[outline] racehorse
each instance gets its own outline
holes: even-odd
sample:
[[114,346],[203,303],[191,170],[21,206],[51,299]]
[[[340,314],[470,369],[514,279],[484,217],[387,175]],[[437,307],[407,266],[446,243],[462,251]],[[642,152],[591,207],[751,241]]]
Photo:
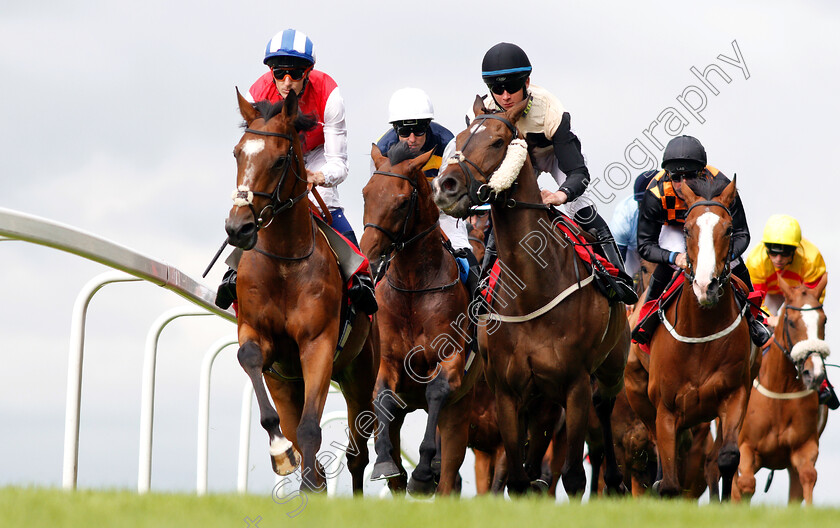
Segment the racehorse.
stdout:
[[720,417],[718,465],[723,482],[722,493],[724,499],[730,498],[732,478],[739,464],[738,437],[749,397],[751,354],[752,349],[746,320],[739,306],[729,279],[730,238],[732,231],[731,207],[736,197],[736,185],[734,179],[717,197],[702,199],[687,185],[683,185],[683,194],[688,210],[685,225],[688,264],[679,298],[659,314],[665,320],[656,329],[650,342],[649,379],[638,352],[627,363],[626,384],[631,405],[655,437],[663,478],[653,486],[664,496],[676,496],[683,488],[678,475],[679,441],[680,433]]
[[376,290],[379,308],[375,325],[381,361],[376,383],[375,398],[380,430],[375,443],[377,456],[372,479],[389,479],[389,487],[396,492],[406,489],[405,472],[401,465],[399,451],[400,428],[406,413],[416,409],[427,409],[428,415],[425,432],[420,447],[420,459],[407,484],[408,491],[413,494],[427,494],[435,491],[431,465],[437,451],[435,440],[436,426],[441,430],[441,469],[437,493],[445,496],[453,490],[457,473],[464,459],[468,436],[469,398],[464,398],[481,369],[481,363],[467,365],[468,342],[470,334],[467,310],[470,296],[461,281],[457,262],[444,245],[439,223],[439,211],[432,200],[429,184],[422,169],[433,152],[417,155],[403,142],[391,148],[389,160],[374,144],[371,153],[376,169],[363,190],[365,229],[360,246],[380,276],[385,263],[390,263]]
[[[590,374],[596,374],[603,397],[597,414],[604,425],[608,455],[607,483],[611,490],[623,489],[621,473],[615,462],[609,420],[615,394],[621,389],[630,333],[622,303],[611,305],[596,288],[571,243],[552,241],[561,234],[549,222],[548,207],[540,203],[540,190],[523,140],[515,125],[529,102],[525,100],[504,113],[494,113],[485,108],[479,96],[474,102],[475,121],[456,137],[457,152],[433,182],[435,202],[445,213],[462,218],[469,215],[470,207],[490,202],[500,264],[504,266],[505,275],[498,277],[496,292],[488,307],[492,312],[479,318],[479,347],[486,360],[486,374],[491,388],[496,392],[497,412],[507,459],[507,484],[509,492],[521,494],[530,489],[545,489],[545,482],[539,482],[542,459],[564,406],[569,447],[561,475],[568,496],[579,497],[585,489],[586,479],[583,467],[584,439],[592,397]],[[523,468],[522,446],[528,438],[528,456]]]
[[759,468],[787,469],[790,477],[789,499],[791,503],[804,501],[810,505],[817,476],[815,465],[819,450],[818,403],[818,389],[826,377],[824,359],[829,353],[829,347],[824,340],[826,317],[819,299],[827,283],[826,274],[813,290],[803,285],[791,287],[782,278],[778,281],[785,298],[781,317],[762,361],[758,377],[754,381],[746,416],[739,440],[741,458],[734,488],[736,499],[739,495],[748,499],[754,494],[756,486],[755,473]]
[[468,234],[468,239],[474,255],[479,263],[483,261],[486,249],[486,238],[485,234],[490,218],[489,212],[484,214],[477,214],[470,216],[467,224]]
[[[309,188],[298,133],[312,124],[299,115],[297,98],[293,90],[281,104],[262,102],[252,105],[237,92],[239,109],[245,123],[244,134],[234,149],[237,166],[237,190],[225,226],[230,244],[245,250],[238,265],[238,360],[252,382],[259,406],[261,426],[268,432],[273,470],[280,475],[290,474],[302,460],[302,490],[324,491],[325,475],[315,456],[321,444],[320,422],[331,378],[339,383],[347,403],[351,448],[347,453],[354,493],[362,493],[363,473],[368,460],[366,442],[372,431],[365,430],[358,418],[363,412],[373,417],[371,398],[379,359],[367,338],[371,320],[360,311],[352,321],[352,330],[337,354],[342,309],[348,303],[343,279],[334,254],[313,219],[307,197]],[[269,389],[277,411],[272,407],[262,381]]]

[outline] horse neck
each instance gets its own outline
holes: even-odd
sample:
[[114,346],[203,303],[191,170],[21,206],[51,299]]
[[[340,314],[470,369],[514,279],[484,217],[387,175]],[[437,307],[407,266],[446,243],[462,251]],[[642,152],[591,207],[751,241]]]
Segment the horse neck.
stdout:
[[[448,270],[451,266],[451,260],[443,245],[439,228],[432,231],[413,242],[394,255],[392,275],[404,284],[414,288],[428,283],[438,277],[446,277]],[[417,218],[411,231],[406,236],[407,241],[429,229],[438,222],[440,212],[432,200],[429,186],[424,175],[420,175],[418,183],[418,201],[416,207]]]
[[675,329],[684,331],[683,335],[703,335],[717,332],[727,327],[733,322],[740,312],[739,308],[734,295],[731,281],[727,281],[720,299],[715,306],[708,308],[701,307],[693,289],[693,283],[686,278],[683,285],[677,309]]
[[[559,231],[553,228],[544,210],[525,208],[509,208],[502,204],[493,203],[491,207],[491,217],[499,259],[510,268],[529,276],[556,277],[570,265],[573,259],[569,258],[572,245],[560,245],[552,236],[560,236]],[[542,204],[539,188],[530,160],[526,160],[516,180],[517,186],[511,197],[518,202]],[[535,241],[537,236],[549,245],[539,256],[541,261],[524,249],[520,242],[528,240]]]
[[[304,197],[296,203],[289,209],[278,214],[267,227],[260,230],[259,235],[259,247],[268,252],[284,256],[298,256],[304,253],[311,247],[313,236],[311,215],[308,198]],[[291,171],[286,177],[294,181],[288,198],[293,198],[305,192],[307,183],[298,179]],[[298,175],[306,175],[302,156],[298,154],[299,164]],[[300,152],[299,145],[295,144],[295,148]]]
[[762,361],[759,376],[760,383],[771,390],[778,392],[795,392],[805,389],[804,384],[797,377],[797,370],[793,363],[782,350],[782,345],[789,350],[794,345],[788,342],[784,330],[785,321],[779,321],[773,336],[769,349]]

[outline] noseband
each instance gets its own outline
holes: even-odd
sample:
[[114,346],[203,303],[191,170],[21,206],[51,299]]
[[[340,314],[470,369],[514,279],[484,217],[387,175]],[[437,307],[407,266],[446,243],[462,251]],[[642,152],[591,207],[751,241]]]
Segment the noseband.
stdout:
[[[471,203],[475,206],[486,204],[494,200],[493,196],[493,190],[486,182],[489,182],[490,178],[478,165],[464,155],[464,151],[478,130],[471,132],[464,145],[451,159],[456,161],[458,165],[466,176],[469,182],[468,189],[468,196]],[[519,137],[518,129],[506,118],[498,114],[479,114],[469,125],[489,119],[494,119],[503,123],[512,133],[512,137],[509,142]],[[482,184],[476,179],[469,166],[472,166],[482,177],[486,181]],[[502,164],[501,160],[494,170],[495,171]]]
[[[297,170],[298,162],[298,156],[293,147],[293,137],[287,134],[245,128],[245,132],[263,136],[278,137],[289,140],[289,147],[284,159],[281,176],[273,192],[269,193],[240,188],[233,194],[234,201],[240,200],[250,208],[258,230],[268,226],[277,215],[289,209],[306,196],[309,191],[308,187],[303,193],[285,200],[280,200],[280,192],[291,166],[293,173],[298,180],[307,183],[300,175]],[[265,198],[270,201],[258,214],[253,205],[253,195]]]
[[[713,278],[710,283],[711,286],[723,287],[728,280],[731,274],[731,270],[729,262],[725,262],[724,271],[718,276]],[[714,206],[722,208],[732,219],[732,214],[726,206],[718,202],[710,200],[697,201],[689,207],[686,213],[686,219],[693,208],[701,206]],[[684,271],[685,277],[689,282],[693,282],[695,278],[692,262],[688,261]],[[726,257],[731,258],[733,243],[730,235],[729,246]]]
[[[419,190],[416,182],[408,177],[397,173],[382,171],[373,171],[374,175],[378,174],[386,176],[399,178],[408,182],[412,187],[412,192],[410,197],[409,207],[404,220],[403,220],[401,232],[397,234],[377,224],[371,223],[364,224],[364,228],[373,228],[383,233],[391,240],[391,244],[382,252],[382,260],[385,265],[393,258],[393,254],[401,250],[407,246],[421,239],[436,229],[439,225],[439,219],[431,226],[420,233],[406,240],[408,233],[409,225],[415,213],[419,194]],[[379,269],[385,269],[384,265]]]

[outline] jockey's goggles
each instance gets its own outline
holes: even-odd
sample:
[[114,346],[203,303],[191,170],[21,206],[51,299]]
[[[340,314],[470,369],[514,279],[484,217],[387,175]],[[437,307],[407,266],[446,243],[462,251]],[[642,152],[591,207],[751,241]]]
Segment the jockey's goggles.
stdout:
[[788,245],[771,243],[765,243],[766,249],[769,255],[774,256],[791,257],[795,252],[797,247]]
[[491,92],[497,95],[501,95],[506,91],[510,94],[514,94],[523,89],[528,78],[526,77],[521,77],[517,78],[514,78],[502,80],[486,81],[486,83]]
[[298,81],[302,79],[311,68],[311,67],[298,68],[278,67],[274,67],[272,70],[274,78],[279,81],[284,81],[286,76],[288,76],[294,81]]
[[695,171],[688,172],[679,172],[669,173],[671,181],[680,183],[684,180],[688,180],[693,179],[699,176],[699,172]]
[[421,137],[425,135],[428,129],[428,124],[424,121],[417,121],[413,120],[411,121],[405,121],[397,123],[394,123],[394,130],[401,138],[408,138],[412,133],[417,137]]

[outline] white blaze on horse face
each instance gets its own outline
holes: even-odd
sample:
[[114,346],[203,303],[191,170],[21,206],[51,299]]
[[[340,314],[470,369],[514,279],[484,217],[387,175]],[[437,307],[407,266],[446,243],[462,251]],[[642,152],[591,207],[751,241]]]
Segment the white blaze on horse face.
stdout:
[[254,165],[251,158],[264,150],[265,146],[265,141],[262,139],[248,139],[243,145],[241,151],[245,157],[244,161],[246,165],[244,177],[242,184],[250,189],[253,185],[254,171]]
[[470,130],[473,135],[484,131],[487,128],[482,124],[475,124]]
[[[817,342],[821,341],[819,337],[819,312],[816,310],[808,310],[811,306],[807,304],[803,306],[804,310],[800,312],[801,316],[806,328],[808,342]],[[815,359],[813,361],[813,371],[815,379],[819,379],[822,374],[822,370],[823,362]],[[810,347],[813,349],[819,347]]]
[[696,223],[699,228],[698,245],[698,254],[693,287],[698,300],[702,303],[706,302],[707,298],[707,290],[714,276],[716,260],[714,240],[714,228],[720,220],[719,216],[711,212],[706,212],[698,218]]

